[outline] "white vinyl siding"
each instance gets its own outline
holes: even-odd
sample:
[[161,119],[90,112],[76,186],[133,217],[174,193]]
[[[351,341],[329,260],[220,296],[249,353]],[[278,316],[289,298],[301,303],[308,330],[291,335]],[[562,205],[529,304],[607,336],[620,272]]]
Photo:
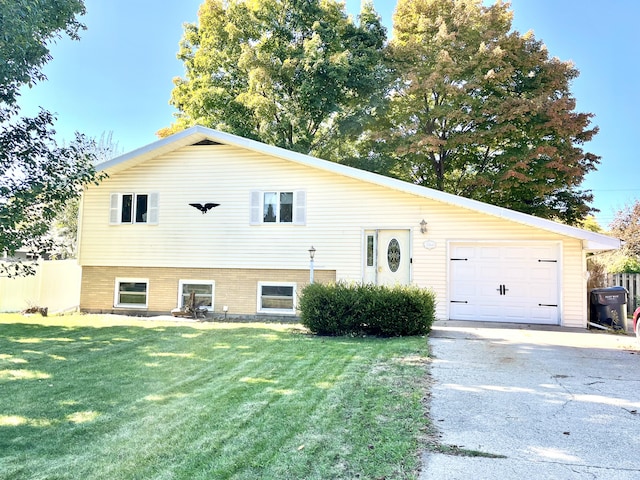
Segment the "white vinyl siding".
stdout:
[[[437,316],[444,320],[448,314],[448,277],[447,242],[474,241],[561,241],[562,326],[583,326],[586,318],[587,304],[581,240],[565,236],[499,217],[346,177],[235,147],[216,145],[186,147],[148,160],[111,176],[96,187],[90,186],[84,194],[82,213],[82,231],[79,263],[84,266],[111,266],[256,269],[309,269],[309,246],[317,248],[315,263],[317,270],[335,270],[337,280],[361,282],[366,263],[365,232],[386,229],[411,229],[412,260],[411,269],[413,285],[434,289],[437,295]],[[110,228],[105,224],[110,192],[133,192],[158,192],[162,197],[162,221],[157,227],[128,229]],[[293,191],[297,193],[294,222],[306,223],[305,228],[293,228],[292,224],[262,225],[262,196],[265,191]],[[204,216],[188,204],[203,199],[221,204]],[[422,218],[429,223],[427,234],[419,233]]]

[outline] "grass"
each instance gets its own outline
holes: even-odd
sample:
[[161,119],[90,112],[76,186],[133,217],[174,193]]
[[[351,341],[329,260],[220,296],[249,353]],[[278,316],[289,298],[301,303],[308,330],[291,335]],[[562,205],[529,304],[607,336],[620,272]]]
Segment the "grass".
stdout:
[[0,479],[329,479],[406,479],[417,478],[422,434],[427,424],[423,402],[426,386],[427,339],[418,337],[396,339],[314,337],[291,325],[166,322],[100,316],[30,317],[0,314]]

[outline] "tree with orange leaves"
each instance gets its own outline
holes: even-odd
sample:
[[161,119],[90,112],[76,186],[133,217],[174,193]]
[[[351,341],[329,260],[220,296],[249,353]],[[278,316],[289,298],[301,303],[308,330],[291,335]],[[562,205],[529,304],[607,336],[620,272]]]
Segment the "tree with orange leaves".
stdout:
[[[374,162],[386,157],[386,164],[392,166],[387,173],[415,183],[542,217],[577,224],[594,210],[588,205],[592,200],[591,192],[580,189],[586,173],[596,168],[600,158],[583,150],[583,145],[597,133],[597,127],[590,127],[592,114],[575,112],[576,102],[570,91],[571,82],[580,74],[572,64],[550,56],[544,44],[530,32],[523,34],[511,30],[512,16],[509,4],[499,2],[486,8],[481,0],[399,0],[394,19],[394,32],[388,48],[388,57],[395,80],[386,108],[378,112],[376,128],[371,131],[361,151]],[[366,158],[357,163],[366,168]]]

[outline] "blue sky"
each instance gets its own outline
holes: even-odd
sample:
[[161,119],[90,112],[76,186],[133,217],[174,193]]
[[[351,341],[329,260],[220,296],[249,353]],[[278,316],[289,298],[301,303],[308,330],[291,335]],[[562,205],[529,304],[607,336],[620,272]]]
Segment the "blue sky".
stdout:
[[[75,130],[97,138],[104,133],[113,132],[113,138],[125,152],[156,141],[155,131],[171,124],[175,110],[168,103],[173,84],[172,79],[183,74],[183,64],[175,58],[185,22],[195,22],[201,0],[168,0],[160,3],[155,0],[86,0],[87,14],[81,20],[88,26],[79,43],[62,38],[52,46],[53,60],[44,68],[48,80],[21,92],[22,115],[33,115],[40,106],[57,113],[56,129],[63,140],[71,139]],[[546,44],[551,55],[574,63],[582,74],[573,82],[572,91],[577,100],[577,111],[595,113],[594,123],[601,131],[585,148],[602,157],[598,171],[590,174],[583,186],[594,191],[594,206],[602,211],[596,216],[600,224],[606,227],[619,209],[639,198],[640,189],[635,178],[636,140],[640,139],[640,99],[634,88],[640,77],[640,46],[637,23],[640,13],[640,3],[636,0],[611,0],[605,3],[581,0],[511,0],[514,17],[513,28],[523,33],[531,29]],[[390,32],[395,0],[374,0],[374,4]],[[348,12],[357,14],[361,0],[346,0]]]

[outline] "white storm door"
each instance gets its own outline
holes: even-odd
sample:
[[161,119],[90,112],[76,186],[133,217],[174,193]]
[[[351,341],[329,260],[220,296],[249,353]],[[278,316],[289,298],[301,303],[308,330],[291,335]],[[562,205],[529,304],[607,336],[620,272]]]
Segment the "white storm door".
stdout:
[[560,272],[558,243],[516,243],[510,244],[460,243],[452,244],[450,248],[450,319],[503,322],[547,324],[558,324],[560,319],[559,298]]
[[377,241],[377,285],[406,285],[410,283],[411,277],[411,257],[410,234],[410,230],[378,230]]
[[377,278],[377,230],[367,230],[364,234],[364,255],[363,278],[364,284],[376,284]]

